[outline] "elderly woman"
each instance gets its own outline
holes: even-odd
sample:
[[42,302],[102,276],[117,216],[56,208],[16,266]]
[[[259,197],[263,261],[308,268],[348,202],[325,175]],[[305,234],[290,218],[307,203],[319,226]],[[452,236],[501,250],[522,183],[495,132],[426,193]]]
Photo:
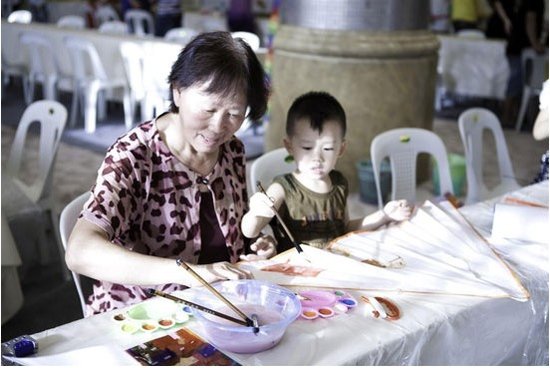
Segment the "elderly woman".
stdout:
[[[265,113],[269,90],[261,64],[249,46],[242,39],[233,39],[228,32],[213,32],[199,35],[183,49],[173,66],[168,79],[173,94],[170,111],[131,130],[118,139],[108,151],[99,171],[96,183],[70,238],[65,260],[71,270],[98,280],[88,301],[88,314],[99,313],[131,304],[147,298],[146,288],[151,286],[169,292],[196,285],[197,281],[174,261],[179,258],[193,265],[193,269],[209,282],[224,279],[248,278],[249,274],[232,265],[245,253],[248,241],[241,233],[239,224],[247,208],[247,200],[244,145],[234,135],[246,117],[258,119]],[[260,241],[251,246],[266,256],[273,254],[271,243]]]

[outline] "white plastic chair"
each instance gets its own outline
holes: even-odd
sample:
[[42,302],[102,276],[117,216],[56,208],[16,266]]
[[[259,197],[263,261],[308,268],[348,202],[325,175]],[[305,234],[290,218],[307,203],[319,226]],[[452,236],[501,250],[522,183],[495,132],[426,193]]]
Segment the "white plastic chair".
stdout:
[[[494,113],[484,108],[470,108],[461,114],[458,121],[460,133],[464,148],[466,161],[467,186],[468,185],[466,200],[467,204],[473,203],[488,199],[517,189],[521,187],[516,180],[506,142],[502,129],[500,121]],[[500,176],[500,183],[495,187],[489,190],[484,181],[483,174],[483,134],[485,129],[488,129],[493,135],[496,146],[496,156],[498,160]]]
[[549,55],[547,51],[542,54],[538,54],[532,49],[526,49],[522,51],[521,59],[523,72],[523,87],[522,100],[515,127],[516,131],[520,131],[530,99],[533,97],[540,95],[544,81],[547,80]]
[[61,28],[80,29],[85,29],[86,27],[86,21],[84,17],[77,15],[65,15],[58,19],[56,25]]
[[181,51],[181,45],[169,43],[149,42],[143,43],[144,58],[143,61],[143,75],[146,92],[145,102],[144,102],[147,115],[157,116],[167,110],[171,101],[171,91],[167,79],[173,64]]
[[[60,217],[60,225],[59,229],[64,252],[66,250],[69,237],[74,227],[86,201],[90,198],[90,192],[86,192],[74,199],[68,204],[65,207],[62,211]],[[87,317],[86,312],[86,303],[82,288],[80,276],[78,273],[71,271],[73,280],[75,284],[79,298],[83,315],[85,317]]]
[[120,21],[120,17],[116,11],[111,5],[105,4],[106,5],[101,5],[94,13],[94,17],[97,25],[100,26],[104,23],[110,21]]
[[[20,77],[23,87],[23,95],[27,104],[31,103],[28,99],[28,93],[27,89],[28,85],[28,67],[23,63],[18,63],[8,62],[4,55],[7,50],[2,50],[1,59],[2,89],[10,83],[10,77]],[[10,23],[19,23],[28,24],[32,22],[32,13],[27,10],[15,10],[9,14],[7,21]]]
[[285,148],[278,148],[265,153],[252,162],[250,169],[250,180],[249,182],[251,195],[257,191],[257,182],[260,181],[264,188],[268,187],[276,176],[292,172],[297,168],[293,161],[289,162],[285,161],[285,160],[289,154]]
[[16,10],[12,12],[8,15],[7,21],[10,23],[19,23],[28,24],[32,22],[32,14],[30,11],[26,10]]
[[440,181],[440,193],[447,193],[454,194],[447,153],[444,143],[438,135],[431,131],[419,128],[399,128],[380,133],[371,141],[370,152],[378,198],[379,208],[382,209],[384,205],[380,186],[380,167],[383,159],[389,156],[392,176],[392,185],[391,200],[406,199],[412,202],[416,202],[416,163],[418,154],[425,153],[432,155],[437,164]]
[[102,33],[119,34],[128,34],[128,27],[126,23],[119,20],[111,20],[109,21],[105,21],[100,24],[98,28],[98,31]]
[[199,34],[199,32],[193,29],[189,28],[181,27],[176,28],[172,28],[165,34],[164,38],[166,41],[177,42],[185,45],[190,42],[193,38]]
[[231,34],[233,38],[240,38],[247,42],[250,47],[251,47],[253,51],[257,51],[259,49],[260,45],[260,38],[256,34],[249,32],[239,31],[237,32],[232,32]]
[[124,42],[120,44],[120,51],[122,58],[126,77],[130,93],[130,109],[132,118],[132,122],[134,122],[136,110],[138,106],[140,107],[141,121],[145,121],[154,118],[154,109],[150,108],[146,101],[147,93],[144,77],[144,51],[142,45],[132,42]]
[[[60,250],[62,250],[58,232],[58,218],[54,211],[54,201],[52,193],[53,172],[55,164],[55,160],[59,144],[67,119],[67,109],[57,101],[41,100],[30,104],[25,110],[20,120],[10,151],[5,172],[18,191],[33,204],[38,205],[44,213],[49,213],[52,227]],[[31,159],[26,156],[28,149],[26,145],[29,129],[35,121],[39,124],[40,130],[37,172],[32,182],[24,181],[22,177],[22,163]],[[12,208],[7,210],[13,214],[24,211],[23,204],[19,205],[14,202],[16,195],[11,195],[2,188],[3,203],[8,202]],[[45,237],[45,230],[27,229],[41,237]],[[63,267],[66,279],[70,278],[67,268]],[[3,204],[3,210],[8,209]],[[11,196],[5,199],[4,196]]]
[[25,98],[27,104],[31,103],[34,98],[36,82],[42,84],[43,88],[43,95],[45,99],[52,100],[57,100],[57,92],[58,82],[66,81],[70,83],[71,77],[61,72],[55,54],[55,50],[52,43],[49,38],[40,33],[32,31],[33,32],[23,32],[20,37],[20,41],[27,49],[29,56],[29,60],[30,66],[27,79],[28,87],[25,89],[27,94]]
[[127,23],[131,33],[135,34],[139,36],[154,35],[154,20],[153,16],[150,12],[140,9],[130,9],[126,11],[124,17],[124,21]]
[[85,38],[73,36],[68,36],[64,38],[64,43],[68,50],[70,55],[73,72],[73,78],[75,79],[73,93],[73,105],[71,113],[71,125],[75,124],[77,115],[79,96],[83,96],[84,104],[84,119],[85,131],[92,134],[96,128],[98,98],[101,91],[113,91],[121,90],[123,94],[123,102],[126,130],[132,129],[132,122],[130,100],[129,92],[125,78],[116,78],[108,77],[97,51],[93,43]]

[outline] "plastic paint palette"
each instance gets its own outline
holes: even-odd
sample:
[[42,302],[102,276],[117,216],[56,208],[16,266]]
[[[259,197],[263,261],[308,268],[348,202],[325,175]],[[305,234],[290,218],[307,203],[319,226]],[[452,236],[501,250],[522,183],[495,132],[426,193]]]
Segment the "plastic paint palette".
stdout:
[[116,323],[121,332],[132,334],[138,331],[147,332],[153,332],[159,329],[169,329],[178,324],[185,323],[189,318],[192,313],[190,308],[186,306],[182,308],[181,306],[170,302],[162,301],[156,302],[153,301],[140,304],[133,307],[124,312],[119,312],[112,315],[111,320]]
[[300,297],[300,302],[302,306],[301,318],[311,320],[318,318],[329,318],[337,314],[341,314],[346,313],[357,305],[357,301],[347,293],[341,291],[317,290],[306,290],[298,293]]

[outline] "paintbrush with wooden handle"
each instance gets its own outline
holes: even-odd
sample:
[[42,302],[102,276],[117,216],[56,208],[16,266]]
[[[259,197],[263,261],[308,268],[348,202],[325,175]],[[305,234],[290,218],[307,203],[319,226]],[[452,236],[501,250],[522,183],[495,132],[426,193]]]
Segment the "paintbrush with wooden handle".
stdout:
[[287,236],[290,240],[296,249],[299,255],[300,255],[304,258],[303,259],[310,263],[312,262],[306,257],[302,248],[292,235],[289,229],[282,218],[282,217],[274,207],[274,204],[272,200],[267,194],[264,189],[260,181],[259,180],[256,184],[259,191],[270,199],[272,203],[272,208],[274,212],[277,219],[283,228]]

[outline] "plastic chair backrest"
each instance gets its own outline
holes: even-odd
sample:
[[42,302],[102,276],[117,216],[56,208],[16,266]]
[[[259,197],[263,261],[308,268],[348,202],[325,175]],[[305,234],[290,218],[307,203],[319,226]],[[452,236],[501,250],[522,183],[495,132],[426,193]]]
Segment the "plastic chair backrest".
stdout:
[[142,46],[133,42],[124,42],[120,44],[120,51],[123,61],[125,74],[132,93],[135,99],[142,99],[145,95],[145,88],[143,72],[144,54]]
[[143,42],[144,57],[143,68],[144,81],[147,95],[146,102],[148,106],[146,111],[155,111],[154,116],[166,111],[170,103],[171,97],[170,85],[166,81],[166,77],[171,69],[172,65],[176,61],[181,50],[181,45],[177,44],[162,42]]
[[56,23],[58,27],[64,28],[81,29],[85,29],[86,27],[86,21],[83,16],[75,15],[65,15],[58,19],[57,23]]
[[140,9],[130,9],[126,11],[124,16],[124,20],[128,25],[131,32],[139,36],[150,35],[154,35],[154,20],[152,14],[147,11]]
[[[464,148],[466,161],[467,189],[466,203],[474,203],[520,188],[520,186],[516,181],[514,172],[503,131],[499,120],[495,114],[489,110],[484,108],[470,108],[462,113],[459,117],[459,129]],[[485,129],[489,130],[493,135],[495,142],[500,175],[500,183],[494,188],[489,190],[484,182],[483,175],[483,134]]]
[[278,148],[265,153],[252,162],[250,169],[250,193],[254,193],[257,192],[257,182],[260,181],[264,188],[267,188],[272,182],[275,177],[282,174],[293,172],[296,168],[294,161],[286,162],[285,159],[289,154],[285,148]]
[[[60,217],[60,234],[63,247],[66,252],[69,237],[74,227],[86,201],[90,198],[90,192],[86,192],[74,199],[68,204],[65,207],[62,211]],[[79,273],[72,272],[73,279],[77,290],[82,310],[83,316],[86,317],[86,307],[85,298],[82,289],[80,277]]]
[[90,41],[81,37],[71,36],[64,37],[64,42],[70,55],[74,78],[81,81],[88,80],[90,77],[101,80],[107,80],[107,75],[96,48],[94,44]]
[[94,15],[95,21],[96,19],[96,24],[101,25],[106,22],[111,21],[120,21],[120,18],[118,14],[114,8],[110,5],[102,5],[95,11]]
[[99,28],[98,26],[98,31],[102,33],[122,34],[126,34],[130,32],[128,32],[128,27],[126,23],[119,20],[109,20],[111,21],[106,21],[100,24]]
[[154,113],[146,108],[146,100],[147,90],[145,82],[144,69],[144,49],[140,44],[132,42],[124,42],[120,44],[120,50],[126,79],[129,87],[130,95],[132,119],[135,117],[136,108],[138,103],[140,104],[141,120],[142,121],[148,120],[154,118]]
[[172,28],[165,34],[164,39],[168,41],[177,42],[185,45],[190,42],[193,38],[199,34],[199,32],[193,29],[189,28],[181,27],[176,28]]
[[440,181],[440,193],[447,193],[454,194],[446,148],[441,138],[433,132],[425,129],[417,128],[399,128],[380,133],[371,141],[370,152],[378,198],[379,208],[382,209],[384,205],[380,186],[380,167],[383,159],[389,156],[392,176],[392,185],[391,200],[406,199],[414,203],[416,199],[416,163],[418,154],[425,153],[432,155],[437,164]]
[[249,32],[239,31],[237,32],[232,32],[231,34],[233,38],[240,38],[247,42],[250,47],[251,47],[253,51],[257,51],[259,49],[260,45],[260,38],[256,34]]
[[21,23],[28,24],[32,22],[32,14],[30,11],[26,10],[15,10],[8,15],[7,21],[10,23]]
[[[26,195],[35,203],[46,197],[51,191],[52,172],[58,147],[67,119],[67,110],[62,104],[56,101],[48,100],[42,100],[31,103],[25,110],[20,120],[11,148],[7,163],[6,170],[9,175],[16,179],[19,185]],[[40,126],[40,131],[38,163],[38,172],[33,182],[29,184],[20,180],[20,172],[25,151],[25,145],[28,132],[30,127],[34,122],[38,122]]]

